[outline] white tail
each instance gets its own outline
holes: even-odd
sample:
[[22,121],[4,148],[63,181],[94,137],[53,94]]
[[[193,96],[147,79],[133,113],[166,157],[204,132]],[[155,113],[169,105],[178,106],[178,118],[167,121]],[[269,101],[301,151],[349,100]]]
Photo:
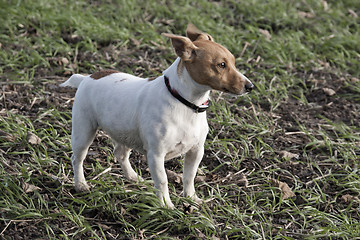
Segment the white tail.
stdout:
[[83,79],[88,76],[86,76],[79,74],[73,74],[67,81],[59,85],[61,87],[65,87],[70,86],[68,87],[78,88],[78,87],[83,80]]

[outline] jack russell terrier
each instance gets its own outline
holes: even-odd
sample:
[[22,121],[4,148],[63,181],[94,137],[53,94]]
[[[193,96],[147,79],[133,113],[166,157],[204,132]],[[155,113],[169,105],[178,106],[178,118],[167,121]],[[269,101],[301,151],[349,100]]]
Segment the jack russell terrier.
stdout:
[[74,172],[75,190],[80,191],[89,191],[89,186],[84,178],[83,163],[98,128],[102,129],[112,138],[115,147],[114,156],[119,162],[126,178],[133,181],[137,181],[141,179],[131,166],[129,160],[130,150],[134,149],[146,155],[151,175],[161,204],[173,210],[174,206],[169,195],[167,176],[164,165],[164,161],[185,154],[183,170],[183,195],[198,203],[202,203],[195,193],[194,179],[204,153],[204,144],[208,131],[208,125],[205,111],[208,107],[209,94],[212,89],[238,95],[251,91],[254,87],[250,80],[238,71],[235,66],[235,58],[226,48],[215,42],[211,36],[198,30],[194,25],[189,24],[187,28],[187,37],[164,33],[163,36],[170,38],[174,49],[178,57],[173,64],[154,80],[142,78],[112,70],[105,70],[88,75],[73,74],[67,81],[60,85],[78,88],[76,93],[72,111],[72,129],[71,142],[73,153],[71,158]]

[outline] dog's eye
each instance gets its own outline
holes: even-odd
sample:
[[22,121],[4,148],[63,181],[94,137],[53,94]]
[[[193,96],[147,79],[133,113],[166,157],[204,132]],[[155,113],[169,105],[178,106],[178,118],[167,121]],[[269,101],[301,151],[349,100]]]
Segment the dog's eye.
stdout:
[[224,69],[226,67],[226,63],[225,62],[221,62],[223,63],[218,64],[218,68],[219,67]]

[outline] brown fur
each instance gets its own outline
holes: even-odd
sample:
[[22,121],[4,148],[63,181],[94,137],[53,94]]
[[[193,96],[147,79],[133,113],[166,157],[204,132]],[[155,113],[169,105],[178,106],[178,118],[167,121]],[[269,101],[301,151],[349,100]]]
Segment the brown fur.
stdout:
[[119,73],[119,71],[110,69],[106,70],[101,70],[92,74],[90,77],[96,80],[97,80],[106,76],[110,75],[114,73]]
[[149,76],[148,81],[152,81],[156,79],[158,77],[150,77]]
[[178,67],[178,74],[185,68],[193,79],[200,84],[207,85],[216,90],[233,93],[234,94],[241,94],[244,90],[246,84],[249,84],[249,80],[238,72],[235,65],[235,57],[224,47],[213,41],[213,38],[208,34],[202,32],[190,23],[187,30],[187,37],[189,38],[172,34],[162,34],[165,36],[170,38],[176,53],[181,59],[181,61]]
[[[211,87],[216,90],[238,94],[244,87],[246,83],[246,79],[242,79],[242,78],[237,72],[235,64],[235,57],[224,47],[212,41],[206,40],[200,40],[193,42],[196,47],[195,52],[195,57],[192,58],[192,61],[184,61],[184,65],[193,79],[197,82],[201,84],[207,85]],[[226,67],[221,69],[221,63],[225,62]],[[198,71],[198,69],[206,69],[206,71]]]

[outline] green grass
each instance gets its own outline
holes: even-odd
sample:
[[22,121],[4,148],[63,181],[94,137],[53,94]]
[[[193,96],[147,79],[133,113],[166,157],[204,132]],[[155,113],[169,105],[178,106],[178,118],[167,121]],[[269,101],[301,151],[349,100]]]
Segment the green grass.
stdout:
[[[235,239],[360,239],[360,126],[359,122],[360,64],[360,3],[356,1],[300,1],[260,0],[240,1],[108,1],[0,1],[0,238],[13,239],[20,235],[28,239],[141,239],[148,238],[173,239],[226,238]],[[99,69],[112,68],[142,76],[158,76],[175,58],[169,40],[161,36],[162,31],[183,34],[189,21],[212,35],[216,41],[227,47],[235,55],[238,69],[254,82],[256,89],[251,94],[236,98],[217,93],[212,93],[213,103],[208,115],[210,130],[203,162],[200,167],[206,180],[197,182],[196,187],[205,204],[187,209],[194,203],[181,197],[182,184],[170,182],[171,197],[177,207],[174,211],[162,208],[156,197],[145,162],[139,154],[132,155],[134,167],[145,177],[146,181],[138,184],[132,184],[123,179],[119,166],[113,163],[111,142],[101,134],[96,138],[86,162],[85,170],[87,178],[93,187],[91,193],[81,194],[75,193],[72,186],[71,149],[70,145],[72,92],[59,89],[57,85],[64,81],[73,73],[90,73]],[[283,194],[269,179],[276,179],[288,184],[297,197],[283,200]],[[181,159],[170,162],[167,167],[176,172],[181,172]],[[31,144],[28,138],[30,132],[41,139],[39,144]],[[291,159],[281,157],[281,150],[299,155]],[[337,92],[334,96],[325,95],[323,88],[331,88]],[[245,174],[249,185],[245,188],[240,179],[241,173]]]

